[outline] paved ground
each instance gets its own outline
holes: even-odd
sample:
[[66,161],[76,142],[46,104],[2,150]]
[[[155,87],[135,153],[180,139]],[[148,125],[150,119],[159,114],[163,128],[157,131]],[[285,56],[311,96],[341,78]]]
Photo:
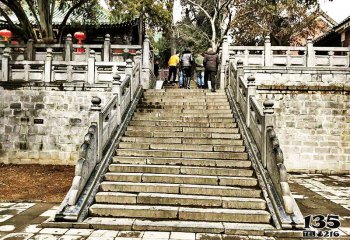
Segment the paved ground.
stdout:
[[[81,229],[40,228],[39,225],[48,218],[53,215],[58,204],[38,203],[6,203],[0,203],[0,240],[22,240],[27,239],[44,240],[58,239],[65,240],[82,239],[95,240],[93,239],[114,240],[214,240],[253,239],[257,240],[268,239],[275,239],[264,237],[240,237],[242,236],[231,237],[223,235],[215,235],[188,233],[162,232],[138,232],[116,231]],[[337,230],[341,236],[337,238],[333,237],[327,239],[350,239],[350,175],[342,176],[327,176],[319,174],[293,174],[290,181],[292,191],[304,215],[323,215],[332,214],[340,216],[341,226]]]

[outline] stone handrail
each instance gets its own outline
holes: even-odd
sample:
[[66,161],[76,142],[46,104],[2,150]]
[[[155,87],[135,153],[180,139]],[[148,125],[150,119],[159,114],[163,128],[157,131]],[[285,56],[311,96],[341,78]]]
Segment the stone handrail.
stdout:
[[113,77],[112,91],[114,96],[101,108],[101,100],[98,96],[92,98],[91,117],[91,124],[85,137],[84,142],[81,147],[81,154],[76,166],[75,175],[71,188],[56,213],[55,219],[70,221],[77,221],[84,218],[86,213],[84,210],[93,200],[93,193],[98,189],[98,184],[114,153],[114,146],[125,129],[126,123],[131,118],[132,112],[136,105],[141,94],[140,75],[140,62],[133,66],[132,61],[128,60],[125,66],[123,74],[115,74]]
[[[41,81],[47,83],[71,83],[78,82],[86,84],[107,83],[112,83],[114,75],[119,73],[123,66],[118,66],[117,62],[124,62],[129,58],[137,65],[139,62],[140,74],[139,80],[145,90],[154,85],[153,62],[154,58],[149,39],[146,35],[143,45],[123,45],[111,44],[109,35],[107,34],[103,44],[73,44],[72,37],[69,33],[64,44],[34,44],[30,39],[26,45],[8,45],[0,44],[1,73],[0,82],[11,83],[11,81],[28,82],[36,82]],[[37,71],[37,68],[41,70],[44,66],[44,71]],[[37,66],[39,63],[43,65],[43,66]],[[26,68],[22,67],[25,63]],[[18,69],[12,72],[12,69]]]
[[[7,54],[3,54],[2,58],[1,75],[2,76],[1,81],[10,83],[19,82],[32,82],[55,83],[77,83],[79,82],[88,85],[103,83],[108,83],[112,84],[114,75],[123,73],[126,67],[126,62],[98,62],[95,58],[95,53],[92,49],[87,61],[53,61],[52,49],[47,49],[46,58],[42,61],[10,61],[10,56]],[[136,67],[140,64],[138,58],[135,58],[135,63]]]
[[79,159],[76,164],[75,171],[75,176],[73,179],[72,186],[69,192],[68,201],[68,205],[75,205],[77,200],[81,193],[88,179],[99,160],[97,152],[98,150],[98,131],[96,123],[92,123],[87,133],[84,138],[84,142],[80,148],[80,154]]
[[274,206],[274,211],[277,213],[278,219],[282,228],[292,228],[295,223],[298,227],[302,227],[303,219],[302,215],[291,194],[287,180],[287,172],[284,164],[283,153],[279,145],[277,137],[274,130],[275,122],[275,117],[273,107],[273,101],[268,99],[261,103],[256,96],[256,88],[255,79],[252,75],[245,80],[243,73],[243,61],[238,61],[236,66],[231,60],[228,74],[228,89],[237,105],[241,114],[242,120],[244,125],[255,144],[256,148],[256,162],[260,169],[259,171],[262,175],[268,190],[269,197],[270,197]]
[[346,47],[314,47],[311,39],[309,38],[305,47],[283,46],[271,46],[270,37],[266,37],[264,46],[229,46],[227,50],[230,59],[234,59],[235,61],[242,60],[245,66],[279,66],[312,67],[325,67],[348,68],[350,67],[350,48]]
[[[141,45],[131,45],[111,44],[110,39],[110,35],[106,34],[103,44],[73,44],[72,34],[68,34],[64,44],[34,44],[32,40],[30,40],[25,44],[10,44],[6,45],[4,44],[0,44],[0,55],[2,54],[5,48],[10,48],[11,56],[12,59],[17,61],[24,60],[44,60],[46,55],[46,49],[50,48],[54,50],[52,54],[54,60],[63,61],[85,61],[88,59],[90,51],[93,50],[95,51],[97,61],[103,61],[107,62],[112,61],[124,61],[129,58],[133,58],[136,54],[137,51],[141,51]],[[84,50],[81,52],[78,50],[80,49]]]

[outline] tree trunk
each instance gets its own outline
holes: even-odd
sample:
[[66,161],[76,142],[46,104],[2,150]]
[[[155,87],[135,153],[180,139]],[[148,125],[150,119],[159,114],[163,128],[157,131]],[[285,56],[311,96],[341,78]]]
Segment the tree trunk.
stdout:
[[53,37],[53,33],[51,21],[52,16],[50,16],[51,14],[51,8],[50,10],[51,1],[47,0],[38,0],[39,17],[41,24],[41,30],[42,38],[45,43],[49,43],[53,42],[54,38]]

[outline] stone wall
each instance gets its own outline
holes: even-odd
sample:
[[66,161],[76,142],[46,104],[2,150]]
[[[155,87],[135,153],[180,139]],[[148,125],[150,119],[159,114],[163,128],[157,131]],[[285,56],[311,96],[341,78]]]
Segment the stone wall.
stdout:
[[284,154],[286,167],[288,171],[307,172],[339,173],[350,173],[350,96],[349,92],[343,91],[299,91],[277,90],[268,90],[258,90],[261,99],[268,97],[275,99],[275,108],[277,129],[276,130]]
[[82,91],[58,91],[44,90],[41,88],[34,90],[8,90],[0,89],[0,162],[7,163],[28,163],[51,164],[74,164],[78,158],[79,148],[90,124],[90,110],[92,96],[99,96],[102,100],[102,106],[111,96],[112,92]]
[[348,89],[346,90],[350,90],[350,72],[348,69],[334,68],[309,68],[303,67],[296,68],[290,67],[286,68],[276,67],[256,67],[250,66],[244,68],[244,75],[245,79],[251,75],[255,76],[257,85],[264,85],[297,86],[321,86],[344,87]]

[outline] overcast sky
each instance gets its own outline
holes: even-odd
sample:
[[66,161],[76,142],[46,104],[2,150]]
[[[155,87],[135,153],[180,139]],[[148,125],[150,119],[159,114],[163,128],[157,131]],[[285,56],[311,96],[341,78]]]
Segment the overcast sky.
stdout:
[[[333,0],[332,2],[328,0],[319,0],[319,2],[323,11],[324,11],[337,22],[340,22],[347,17],[350,16],[350,0]],[[181,13],[180,0],[175,0],[176,9],[174,15],[175,21],[179,21],[181,18]]]
[[329,16],[333,18],[335,21],[340,22],[350,15],[350,0],[334,0],[331,2],[328,0],[319,0],[320,6],[321,4],[321,9],[326,12]]

